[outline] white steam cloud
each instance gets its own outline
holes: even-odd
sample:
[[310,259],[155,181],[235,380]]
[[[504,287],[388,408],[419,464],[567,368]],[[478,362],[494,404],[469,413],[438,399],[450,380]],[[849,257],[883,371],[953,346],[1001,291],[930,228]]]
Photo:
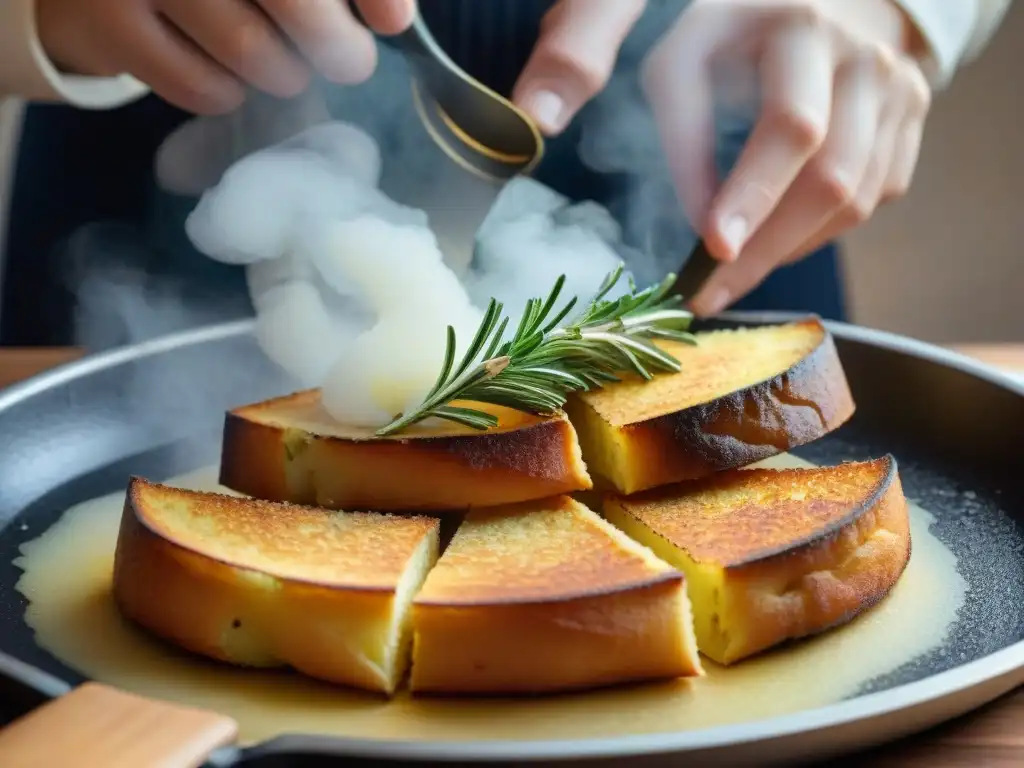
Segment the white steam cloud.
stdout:
[[443,357],[447,325],[453,326],[462,345],[471,339],[492,296],[505,304],[514,326],[527,299],[546,295],[559,275],[566,275],[566,299],[575,294],[586,301],[621,260],[616,247],[622,233],[610,213],[593,203],[575,205],[534,181],[518,179],[505,188],[477,233],[476,258],[462,282],[447,264],[426,212],[399,204],[380,192],[381,159],[373,137],[350,123],[325,123],[237,161],[203,197],[187,221],[186,232],[198,250],[221,262],[246,265],[259,342],[266,355],[304,385],[322,387],[325,409],[341,423],[371,428],[381,426],[399,413],[419,404],[435,380]]
[[[560,274],[568,276],[565,294],[587,298],[622,257],[640,284],[650,283],[677,269],[695,239],[676,202],[649,110],[640,93],[636,72],[641,59],[685,4],[685,0],[649,0],[645,17],[627,40],[610,86],[580,115],[581,136],[569,136],[585,166],[616,176],[617,198],[605,201],[613,213],[593,203],[575,204],[533,180],[520,179],[507,186],[481,227],[472,268],[465,270],[455,249],[472,243],[472,233],[446,231],[461,218],[450,213],[464,202],[441,177],[450,163],[421,128],[409,95],[409,71],[400,53],[382,45],[376,74],[361,86],[313,88],[297,100],[279,100],[254,92],[237,114],[190,121],[165,141],[156,159],[157,207],[139,226],[99,222],[78,231],[61,255],[76,302],[75,342],[93,350],[130,344],[175,331],[250,315],[249,301],[234,292],[229,270],[215,262],[244,266],[262,354],[249,343],[196,349],[187,370],[178,363],[150,361],[151,375],[137,376],[124,392],[164,435],[204,423],[230,399],[265,397],[299,386],[325,386],[331,411],[346,421],[375,425],[418,398],[436,375],[449,322],[465,343],[490,296],[503,301],[514,325],[526,299],[546,294]],[[188,238],[212,260],[196,267],[175,206],[205,192],[188,221]],[[231,375],[231,384],[222,390],[218,377]],[[448,212],[431,208],[439,199],[448,204]],[[173,413],[153,405],[173,401]]]

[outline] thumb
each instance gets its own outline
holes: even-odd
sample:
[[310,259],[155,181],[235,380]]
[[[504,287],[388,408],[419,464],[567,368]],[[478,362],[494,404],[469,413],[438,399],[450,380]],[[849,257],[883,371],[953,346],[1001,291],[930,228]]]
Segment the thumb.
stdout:
[[539,40],[514,89],[513,100],[535,120],[543,132],[549,135],[561,132],[579,110],[606,85],[613,70],[619,49],[646,6],[646,0],[560,0],[543,18]]

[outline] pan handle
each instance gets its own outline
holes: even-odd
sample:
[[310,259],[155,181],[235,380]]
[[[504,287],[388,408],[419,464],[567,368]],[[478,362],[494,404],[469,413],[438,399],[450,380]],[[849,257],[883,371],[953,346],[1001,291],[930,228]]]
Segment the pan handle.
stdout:
[[39,766],[74,766],[78,768],[196,768],[204,763],[216,749],[234,742],[238,732],[237,723],[230,718],[209,711],[187,708],[130,694],[90,681],[15,721],[0,732],[0,764],[7,768],[35,768]]

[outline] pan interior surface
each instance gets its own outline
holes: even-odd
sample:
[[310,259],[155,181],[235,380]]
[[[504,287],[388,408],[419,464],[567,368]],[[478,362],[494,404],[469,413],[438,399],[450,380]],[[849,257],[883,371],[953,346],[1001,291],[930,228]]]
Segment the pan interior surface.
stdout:
[[[936,517],[930,529],[954,555],[969,593],[942,646],[862,685],[853,695],[884,690],[950,670],[1021,641],[1024,636],[1024,540],[1017,520],[1021,498],[1010,453],[1016,428],[1024,424],[1022,397],[998,385],[938,363],[840,336],[837,340],[860,409],[854,421],[830,437],[793,452],[816,464],[896,454],[906,495]],[[204,382],[204,397],[167,403],[170,391],[190,384],[175,371],[193,370],[196,360],[219,354],[256,355],[245,337],[229,337],[198,346],[186,346],[130,363],[127,377],[123,366],[97,371],[39,391],[10,408],[0,408],[0,429],[22,443],[21,450],[6,452],[0,464],[0,479],[16,479],[0,501],[0,650],[74,682],[83,677],[38,647],[24,619],[25,599],[15,586],[22,573],[14,564],[23,544],[38,537],[72,505],[97,496],[122,491],[129,473],[160,480],[217,461],[217,430],[224,408],[277,393],[284,384],[258,375],[228,374]],[[45,440],[31,425],[41,417],[51,425]],[[126,405],[117,398],[127,390],[134,396]],[[52,419],[55,405],[68,417]],[[896,372],[901,378],[878,375],[883,370]],[[952,397],[961,407],[948,407]]]

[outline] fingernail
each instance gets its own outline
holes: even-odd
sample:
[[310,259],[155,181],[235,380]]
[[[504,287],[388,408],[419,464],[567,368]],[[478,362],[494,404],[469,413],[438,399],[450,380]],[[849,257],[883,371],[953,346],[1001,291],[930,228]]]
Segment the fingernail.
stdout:
[[547,90],[540,90],[527,97],[522,107],[547,131],[560,131],[564,124],[565,102],[558,94]]
[[691,304],[691,309],[698,317],[706,317],[718,314],[728,306],[730,299],[729,291],[725,288],[721,287],[712,287],[703,291],[695,298]]
[[729,254],[732,259],[735,259],[741,251],[749,234],[749,227],[745,218],[737,214],[726,219],[721,228],[721,234],[724,241],[729,250]]
[[329,81],[342,85],[357,85],[363,83],[372,76],[376,63],[376,55],[372,48],[368,49],[360,45],[333,45],[332,47],[317,50],[311,57],[315,65]]

